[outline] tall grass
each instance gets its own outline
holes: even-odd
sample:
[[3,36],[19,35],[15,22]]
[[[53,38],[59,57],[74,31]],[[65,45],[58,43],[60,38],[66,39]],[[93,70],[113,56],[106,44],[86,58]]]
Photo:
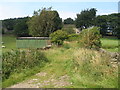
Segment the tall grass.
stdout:
[[76,71],[75,75],[72,76],[72,82],[75,83],[75,87],[79,87],[77,86],[76,86],[79,82],[81,85],[81,82],[84,86],[85,87],[94,88],[92,87],[97,88],[107,88],[109,87],[114,88],[118,87],[118,81],[117,83],[118,77],[118,68],[116,64],[115,68],[111,63],[110,59],[111,59],[109,55],[100,53],[100,52],[83,48],[79,49],[74,52],[73,60],[74,64],[73,63],[74,67],[75,72],[74,70],[75,73]]
[[[70,78],[69,82],[73,84],[65,87],[70,88],[117,88],[118,86],[118,69],[117,64],[115,65],[111,64],[111,60],[110,62],[111,57],[107,54],[104,54],[94,50],[82,48],[77,47],[74,42],[74,46],[72,43],[72,46],[70,45],[71,43],[67,44],[66,44],[62,47],[56,48],[56,47],[45,52],[47,55],[48,59],[52,60],[51,61],[50,65],[45,68],[45,72],[50,73],[50,75],[55,74],[55,77],[59,77],[61,75],[65,75],[67,74]],[[53,87],[48,87],[51,88]]]
[[40,51],[35,49],[36,50],[27,50],[25,51],[15,50],[8,52],[3,53],[2,60],[3,58],[2,63],[2,72],[3,70],[2,74],[2,78],[3,82],[7,79],[9,79],[9,78],[12,74],[17,73],[23,72],[28,69],[31,69],[37,66],[40,67],[44,65],[44,63],[48,61],[49,60],[45,57],[44,53]]

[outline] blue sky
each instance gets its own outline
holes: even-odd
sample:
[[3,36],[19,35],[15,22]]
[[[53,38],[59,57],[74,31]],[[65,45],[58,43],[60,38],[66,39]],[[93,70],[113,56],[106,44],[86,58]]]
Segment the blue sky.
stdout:
[[0,12],[3,12],[1,13],[0,14],[0,19],[4,19],[18,17],[32,16],[33,15],[33,11],[36,10],[41,9],[43,7],[48,7],[52,6],[53,8],[53,10],[57,10],[61,18],[65,19],[69,17],[73,18],[73,19],[75,18],[77,13],[79,13],[83,10],[89,8],[95,8],[99,11],[97,11],[97,15],[103,15],[107,14],[116,13],[118,12],[118,3],[117,1],[115,2],[1,2],[0,5]]

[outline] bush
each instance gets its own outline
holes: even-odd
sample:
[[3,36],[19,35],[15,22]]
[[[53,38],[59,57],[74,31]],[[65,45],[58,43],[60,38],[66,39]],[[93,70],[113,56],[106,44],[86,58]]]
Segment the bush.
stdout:
[[77,34],[71,34],[69,35],[68,36],[68,41],[77,41],[79,39],[79,35]]
[[44,53],[41,52],[37,50],[32,50],[24,51],[14,50],[16,51],[7,52],[3,53],[2,60],[2,72],[3,70],[2,75],[2,80],[5,81],[3,80],[8,79],[11,74],[15,72],[19,73],[20,72],[26,69],[30,69],[36,66],[42,66],[44,62],[47,62],[48,61],[44,54]]
[[75,34],[75,30],[71,27],[67,28],[63,28],[62,30],[67,32],[67,34]]
[[91,28],[85,29],[80,33],[80,41],[79,42],[82,47],[91,48],[89,49],[93,48],[97,49],[101,47],[101,43],[100,38],[101,38],[100,31],[98,29],[100,28],[96,27]]
[[64,40],[68,38],[68,36],[67,32],[60,30],[58,30],[54,32],[50,35],[51,39],[51,42],[58,45],[62,45]]

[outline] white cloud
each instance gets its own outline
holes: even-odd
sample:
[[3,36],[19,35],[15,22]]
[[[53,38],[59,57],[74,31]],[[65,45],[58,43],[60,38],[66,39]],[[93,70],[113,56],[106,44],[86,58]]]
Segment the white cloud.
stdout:
[[[0,6],[0,13],[1,11],[0,16],[0,20],[11,18],[24,17],[29,15],[26,15],[22,9],[14,7],[15,6],[9,6],[3,5],[5,6]],[[31,16],[31,15],[30,14],[30,16]]]
[[70,17],[70,18],[75,19],[76,17],[76,13],[72,12],[59,11],[58,12],[60,16],[63,20]]
[[98,10],[97,15],[106,15],[114,13],[119,13],[117,11],[111,10]]

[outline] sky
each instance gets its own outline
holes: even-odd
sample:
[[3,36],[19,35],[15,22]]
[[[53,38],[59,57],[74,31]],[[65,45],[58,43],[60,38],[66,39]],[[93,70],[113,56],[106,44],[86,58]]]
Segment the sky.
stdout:
[[51,0],[47,1],[49,0],[44,1],[42,0],[43,1],[33,0],[35,1],[31,0],[9,0],[9,2],[6,0],[1,0],[0,3],[0,20],[11,18],[24,17],[28,16],[32,16],[35,9],[36,10],[40,9],[44,7],[46,7],[47,8],[52,6],[53,11],[54,10],[57,10],[59,14],[62,19],[65,19],[70,17],[74,19],[76,18],[76,14],[80,13],[83,10],[92,8],[96,8],[97,10],[97,15],[105,15],[113,13],[117,13],[118,11],[118,0],[106,0],[106,2],[104,2],[105,0],[101,1],[103,0],[96,0],[95,2],[92,0],[88,2],[87,0],[80,1],[78,0],[74,0],[70,1],[70,0],[65,2],[65,0],[60,0],[62,1],[57,0],[57,3],[55,0]]

